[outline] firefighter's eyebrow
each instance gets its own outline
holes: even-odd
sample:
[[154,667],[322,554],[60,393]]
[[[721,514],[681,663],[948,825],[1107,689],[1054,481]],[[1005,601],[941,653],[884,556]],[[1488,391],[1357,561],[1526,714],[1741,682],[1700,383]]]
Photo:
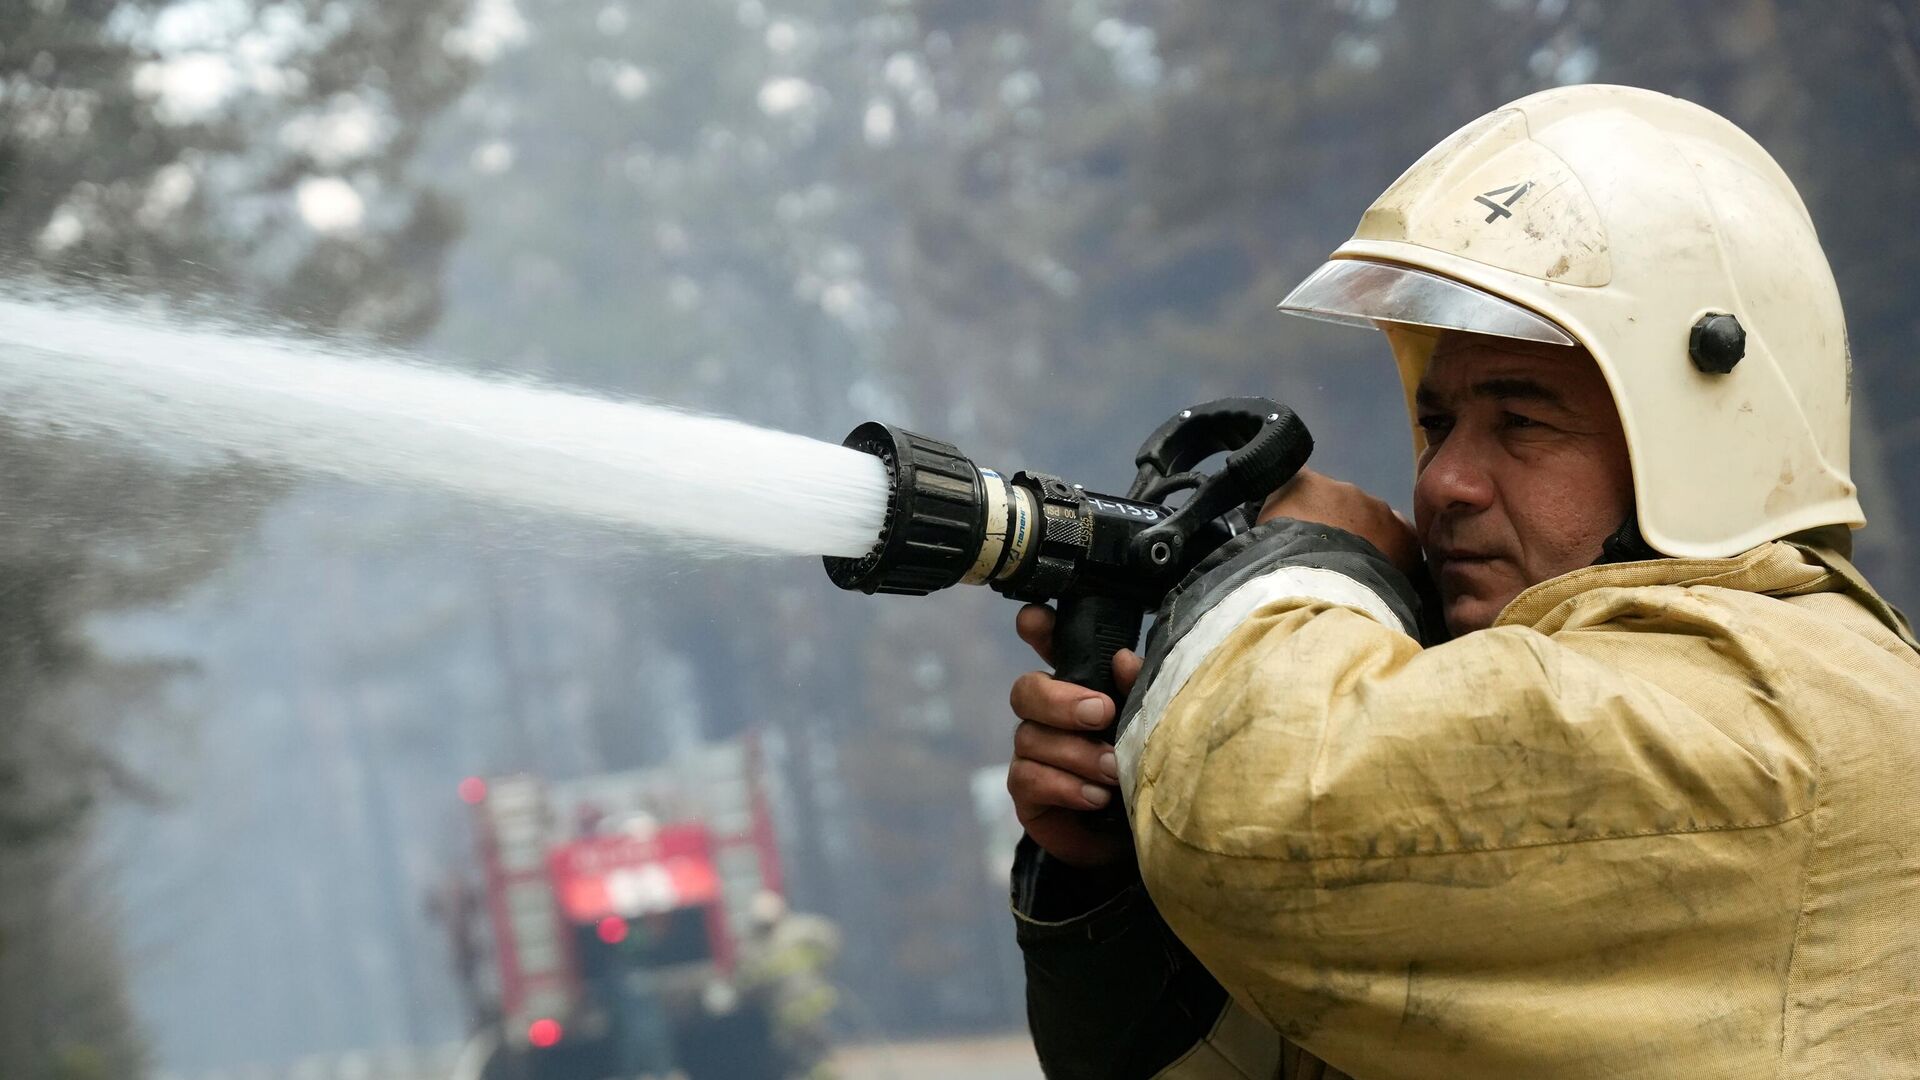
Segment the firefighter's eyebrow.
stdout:
[[[1566,407],[1564,398],[1552,388],[1531,378],[1507,376],[1486,379],[1472,384],[1467,391],[1471,397],[1513,401],[1531,401],[1562,408]],[[1416,389],[1415,403],[1418,408],[1442,410],[1447,407],[1446,398],[1428,386],[1422,385]]]
[[1564,407],[1564,401],[1560,394],[1545,384],[1529,378],[1519,377],[1495,377],[1472,384],[1470,392],[1475,397],[1538,402],[1551,405]]

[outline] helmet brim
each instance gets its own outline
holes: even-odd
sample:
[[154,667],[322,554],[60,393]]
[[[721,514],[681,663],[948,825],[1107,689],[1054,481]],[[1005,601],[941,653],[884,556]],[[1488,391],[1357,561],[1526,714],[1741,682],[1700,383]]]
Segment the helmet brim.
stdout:
[[1297,316],[1373,329],[1384,323],[1457,331],[1564,346],[1577,344],[1562,328],[1530,309],[1458,281],[1424,270],[1375,260],[1350,258],[1330,260],[1308,277],[1279,304],[1280,310]]

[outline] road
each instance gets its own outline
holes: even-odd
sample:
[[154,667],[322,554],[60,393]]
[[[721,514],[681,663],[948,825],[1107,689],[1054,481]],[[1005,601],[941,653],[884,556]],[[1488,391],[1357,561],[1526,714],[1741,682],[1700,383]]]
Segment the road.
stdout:
[[1041,1080],[1042,1076],[1030,1039],[1023,1035],[908,1042],[845,1048],[835,1056],[832,1068],[837,1080]]

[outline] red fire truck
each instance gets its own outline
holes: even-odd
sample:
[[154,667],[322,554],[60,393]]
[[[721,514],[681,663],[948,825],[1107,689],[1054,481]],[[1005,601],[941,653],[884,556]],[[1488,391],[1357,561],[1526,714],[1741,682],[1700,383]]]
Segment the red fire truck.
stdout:
[[681,1071],[691,1078],[775,1076],[766,1015],[733,982],[740,941],[754,896],[782,888],[774,818],[756,743],[750,739],[703,748],[664,768],[554,782],[524,774],[464,780],[458,795],[470,808],[477,842],[478,896],[467,925],[455,929],[471,954],[469,997],[481,1022],[495,1027],[497,1048],[485,1075],[491,1080],[582,1080]]

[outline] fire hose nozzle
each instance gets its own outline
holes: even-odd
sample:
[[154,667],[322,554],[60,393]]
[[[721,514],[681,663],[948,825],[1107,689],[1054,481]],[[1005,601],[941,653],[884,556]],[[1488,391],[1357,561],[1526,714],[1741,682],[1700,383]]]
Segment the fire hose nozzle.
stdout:
[[[1250,508],[1293,475],[1311,454],[1312,438],[1291,410],[1266,398],[1232,398],[1186,408],[1156,430],[1136,454],[1137,475],[1126,496],[1100,494],[1048,474],[1021,470],[1010,477],[977,465],[953,444],[877,422],[862,423],[843,444],[881,458],[888,478],[887,511],[875,546],[861,558],[826,557],[827,574],[841,589],[920,596],[956,584],[984,584],[1017,599],[1038,603],[1074,594],[1112,596],[1152,606],[1203,556],[1252,523]],[[1210,473],[1197,466],[1224,452],[1224,464]],[[1169,506],[1169,497],[1188,492],[1184,505]]]
[[954,445],[877,422],[867,422],[854,429],[842,444],[879,457],[885,466],[889,487],[887,509],[875,547],[862,558],[825,557],[824,561],[829,578],[841,588],[869,593],[923,595],[960,582],[976,559],[986,532],[986,494],[980,470]]
[[[1184,409],[1149,436],[1136,457],[1137,474],[1126,496],[1102,495],[1048,474],[1021,470],[1010,477],[978,466],[954,445],[877,422],[862,423],[843,444],[873,454],[884,463],[889,487],[885,518],[874,547],[861,558],[825,557],[826,573],[842,589],[919,596],[956,584],[983,584],[1021,602],[1060,602],[1054,638],[1058,677],[1116,696],[1110,662],[1114,651],[1134,645],[1144,618],[1193,567],[1233,536],[1251,527],[1260,500],[1293,476],[1311,454],[1312,438],[1292,411],[1266,398],[1232,398]],[[1226,461],[1214,472],[1200,471],[1199,465],[1224,452]],[[1176,507],[1167,500],[1184,492],[1187,498]]]

